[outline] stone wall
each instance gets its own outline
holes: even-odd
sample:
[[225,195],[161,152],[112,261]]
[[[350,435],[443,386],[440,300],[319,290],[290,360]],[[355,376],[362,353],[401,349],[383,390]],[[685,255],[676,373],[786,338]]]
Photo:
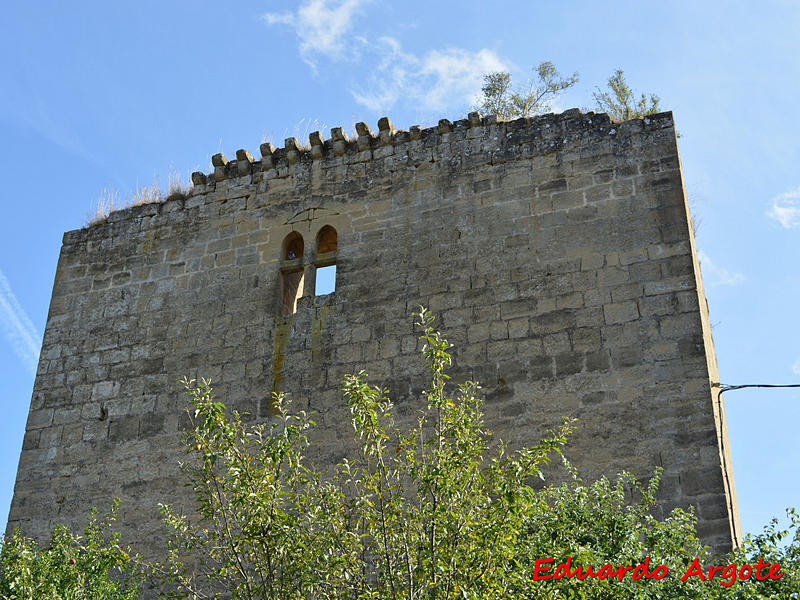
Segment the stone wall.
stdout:
[[[718,381],[708,318],[685,197],[671,112],[613,125],[606,115],[570,112],[502,123],[479,115],[427,129],[394,130],[390,120],[381,118],[377,135],[361,122],[352,141],[337,127],[328,141],[315,132],[307,149],[291,138],[281,150],[264,143],[259,161],[241,149],[235,161],[214,155],[214,174],[194,174],[191,194],[111,213],[107,222],[64,235],[8,526],[42,538],[54,523],[81,524],[91,506],[106,508],[113,497],[121,497],[123,533],[142,549],[160,542],[157,502],[182,503],[186,496],[178,472],[180,429],[186,425],[180,377],[210,377],[221,400],[257,419],[270,419],[272,389],[289,392],[299,407],[318,412],[313,459],[332,462],[344,456],[350,436],[349,415],[336,389],[344,373],[365,369],[374,383],[390,388],[401,416],[415,412],[424,377],[411,311],[423,304],[439,315],[438,325],[455,345],[454,381],[472,378],[484,384],[488,422],[497,435],[516,444],[536,441],[564,416],[580,418],[568,454],[588,478],[627,469],[644,478],[662,465],[661,506],[696,506],[701,536],[717,549],[728,548],[739,532],[723,408],[709,384]],[[315,267],[334,263],[337,269],[335,293],[314,296]],[[337,230],[337,250],[318,254],[315,238],[326,224]],[[288,254],[287,235],[303,236],[304,255]],[[291,293],[303,272],[303,291],[293,315]]]

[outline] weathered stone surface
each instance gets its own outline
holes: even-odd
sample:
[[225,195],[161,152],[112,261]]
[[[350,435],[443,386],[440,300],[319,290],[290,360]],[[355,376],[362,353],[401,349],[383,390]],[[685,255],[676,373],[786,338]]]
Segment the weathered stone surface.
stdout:
[[[377,136],[361,122],[352,141],[337,127],[329,140],[312,134],[308,150],[292,138],[282,150],[263,143],[258,161],[242,149],[234,162],[215,154],[213,174],[193,176],[196,191],[184,202],[125,209],[104,224],[65,234],[8,524],[41,539],[57,521],[80,526],[91,507],[106,508],[114,496],[122,498],[124,538],[145,551],[162,540],[157,503],[184,504],[188,496],[177,470],[185,397],[176,382],[183,377],[211,377],[221,400],[258,420],[271,418],[270,392],[286,390],[300,407],[319,413],[311,458],[323,462],[339,459],[346,452],[350,418],[337,389],[343,374],[366,368],[375,383],[389,388],[402,416],[413,418],[425,378],[410,312],[419,305],[431,306],[455,349],[454,381],[475,378],[484,384],[488,425],[511,444],[534,443],[564,416],[580,418],[568,452],[587,478],[629,470],[642,478],[663,466],[662,507],[697,506],[704,540],[722,550],[739,536],[723,406],[709,384],[718,380],[706,309],[685,202],[671,113],[614,126],[605,115],[570,113],[505,123],[474,113],[467,119],[402,133],[382,118]],[[336,292],[314,297],[315,267],[336,262]],[[304,275],[296,313],[285,309],[282,292],[292,273]],[[338,250],[319,255],[316,238],[326,224],[336,229]],[[293,232],[302,236],[304,252],[287,258],[285,240]]]

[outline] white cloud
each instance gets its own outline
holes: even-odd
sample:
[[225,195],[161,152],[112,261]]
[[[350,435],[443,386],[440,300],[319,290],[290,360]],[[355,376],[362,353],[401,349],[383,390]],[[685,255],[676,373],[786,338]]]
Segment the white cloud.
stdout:
[[483,74],[488,72],[506,70],[506,66],[493,51],[486,49],[473,52],[458,48],[450,48],[442,51],[438,50],[431,51],[424,57],[420,71],[421,77],[430,79],[430,84],[427,88],[425,102],[431,109],[442,109],[452,103],[453,99],[475,104],[480,99],[480,90],[483,83]]
[[800,375],[800,358],[798,358],[795,362],[792,367],[792,370],[794,374]]
[[727,285],[736,285],[744,282],[746,278],[742,273],[734,272],[715,264],[707,254],[701,250],[697,252],[701,264],[704,281],[708,286]]
[[370,78],[366,89],[361,86],[350,89],[350,93],[357,102],[374,111],[387,110],[393,106],[402,95],[407,95],[409,87],[414,85],[413,73],[418,69],[418,61],[415,56],[403,52],[400,44],[396,39],[389,37],[380,37],[374,46],[380,59],[376,67],[375,72]]
[[19,304],[9,285],[7,280],[0,269],[0,332],[9,344],[14,352],[23,364],[31,373],[35,373],[38,362],[40,343],[41,338],[25,312]]
[[777,221],[786,229],[800,227],[800,186],[794,189],[779,195],[773,198],[771,207],[766,214],[771,218]]
[[363,6],[372,0],[304,0],[295,11],[280,13],[268,13],[263,16],[268,25],[284,25],[293,28],[298,38],[298,51],[301,57],[315,72],[320,58],[359,64],[359,72],[372,73],[349,85],[350,92],[356,102],[375,112],[388,111],[398,102],[406,102],[421,110],[441,112],[446,109],[475,104],[479,100],[484,73],[510,69],[494,51],[485,48],[473,51],[457,47],[430,50],[420,54],[406,53],[397,39],[385,36],[371,38],[353,35],[354,23]]
[[388,111],[399,101],[405,101],[423,110],[440,112],[448,108],[466,105],[474,105],[479,99],[484,73],[509,69],[493,50],[485,49],[474,51],[454,47],[432,50],[421,56],[404,52],[399,41],[390,37],[381,37],[373,47],[380,59],[365,87],[350,88],[351,94],[357,102],[374,111]]
[[291,26],[299,39],[298,47],[301,58],[314,69],[320,56],[338,59],[350,54],[354,48],[353,44],[363,38],[354,38],[348,35],[360,8],[371,0],[306,0],[294,12],[276,13],[267,13],[262,16],[269,25],[281,24]]

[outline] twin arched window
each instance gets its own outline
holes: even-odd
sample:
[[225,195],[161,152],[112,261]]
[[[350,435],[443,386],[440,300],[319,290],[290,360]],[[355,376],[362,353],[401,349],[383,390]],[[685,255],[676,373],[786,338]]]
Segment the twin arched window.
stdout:
[[[281,314],[287,316],[296,313],[298,299],[306,295],[325,295],[335,291],[336,269],[336,257],[338,246],[338,234],[332,226],[326,225],[319,230],[316,239],[316,252],[307,260],[304,251],[304,243],[301,233],[294,231],[287,235],[283,243],[281,253]],[[304,294],[304,279],[309,286],[309,294]]]

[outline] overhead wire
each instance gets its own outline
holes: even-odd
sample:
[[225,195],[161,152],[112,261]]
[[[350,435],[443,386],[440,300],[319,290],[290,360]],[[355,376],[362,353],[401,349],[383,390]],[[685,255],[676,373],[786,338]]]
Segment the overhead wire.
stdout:
[[800,384],[749,384],[733,385],[719,383],[711,383],[711,387],[719,387],[719,394],[729,391],[747,388],[800,388]]
[[[725,392],[749,388],[800,388],[800,384],[742,384],[738,385],[724,384],[720,382],[711,382],[711,388],[718,388],[717,393],[717,402],[719,406],[719,410],[720,426],[722,426],[722,394]],[[721,456],[723,463],[723,472],[726,479],[728,478],[725,453],[723,450]],[[732,529],[732,534],[734,546],[739,546],[739,541],[735,529]],[[734,511],[733,503],[733,499],[729,493],[729,507],[732,515]],[[727,485],[730,490],[730,481]]]

